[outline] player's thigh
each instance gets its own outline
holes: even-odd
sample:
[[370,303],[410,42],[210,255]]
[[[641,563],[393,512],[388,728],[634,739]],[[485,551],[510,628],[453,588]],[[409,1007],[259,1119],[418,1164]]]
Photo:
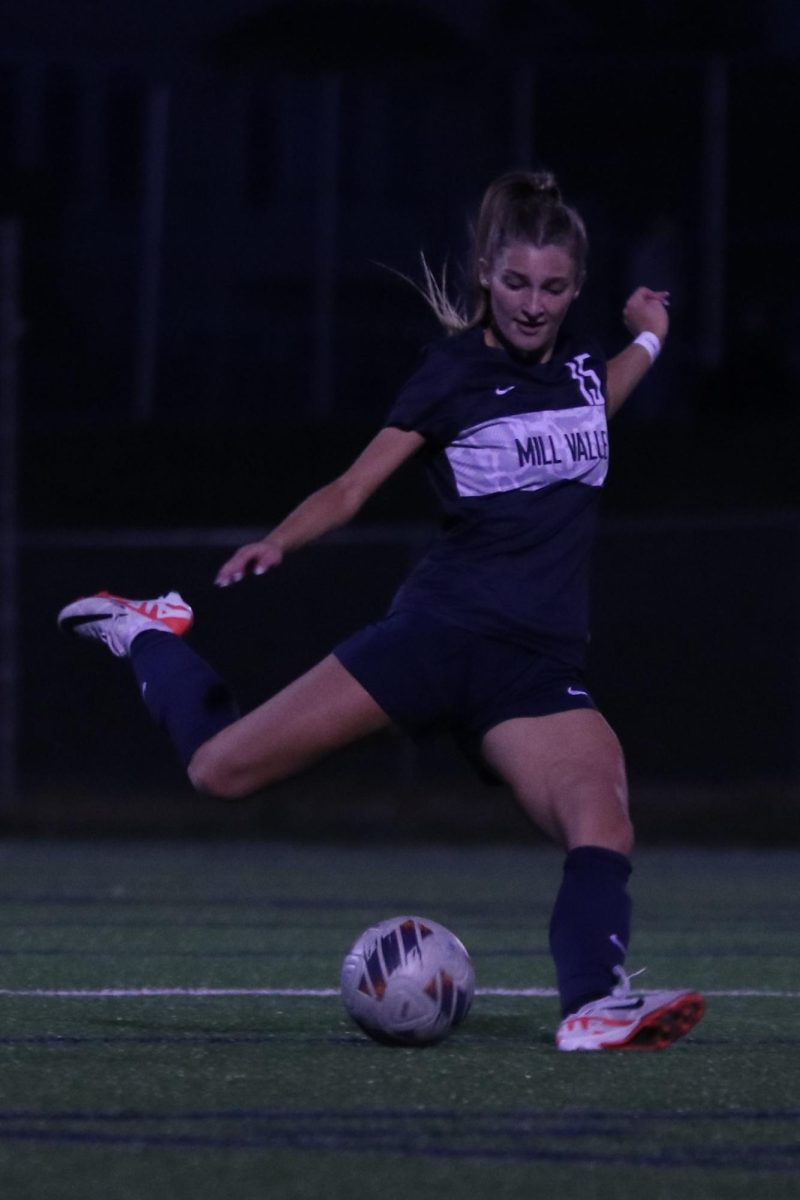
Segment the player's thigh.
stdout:
[[197,751],[189,767],[190,779],[199,790],[225,797],[243,796],[303,769],[318,759],[342,746],[387,727],[391,720],[363,687],[331,654],[306,673],[258,707],[214,736]]
[[570,850],[579,845],[598,845],[628,853],[632,847],[632,833],[628,812],[625,764],[619,741],[605,719],[595,709],[580,709],[532,718],[526,717],[507,720],[493,728],[483,737],[482,750],[487,762],[512,788],[520,804],[543,831]]

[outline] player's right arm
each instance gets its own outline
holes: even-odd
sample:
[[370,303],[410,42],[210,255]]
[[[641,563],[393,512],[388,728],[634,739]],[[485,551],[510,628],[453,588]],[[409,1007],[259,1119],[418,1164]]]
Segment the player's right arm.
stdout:
[[387,426],[377,434],[345,472],[309,496],[261,540],[241,547],[219,570],[215,582],[222,587],[238,582],[248,573],[259,575],[281,562],[285,554],[298,548],[345,524],[354,517],[368,499],[402,464],[419,451],[426,439],[416,432]]

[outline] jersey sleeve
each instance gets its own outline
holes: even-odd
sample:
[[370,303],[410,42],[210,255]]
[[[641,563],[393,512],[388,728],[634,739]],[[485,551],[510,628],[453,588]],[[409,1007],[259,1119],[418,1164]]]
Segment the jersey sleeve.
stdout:
[[443,445],[451,433],[450,398],[453,393],[453,368],[449,357],[437,344],[426,349],[422,362],[417,370],[401,388],[386,416],[385,425],[419,433],[427,439]]

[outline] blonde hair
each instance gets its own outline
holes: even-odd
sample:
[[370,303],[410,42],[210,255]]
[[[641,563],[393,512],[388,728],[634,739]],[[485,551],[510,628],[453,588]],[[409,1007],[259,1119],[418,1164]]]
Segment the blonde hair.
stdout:
[[506,173],[489,185],[483,197],[474,233],[468,280],[468,296],[453,298],[448,289],[446,265],[438,278],[422,253],[423,282],[414,285],[423,296],[447,334],[455,334],[487,323],[490,313],[489,290],[482,280],[505,248],[516,241],[539,247],[554,245],[563,247],[572,259],[579,282],[585,278],[588,242],[584,224],[578,213],[564,203],[554,175],[548,171],[519,171]]

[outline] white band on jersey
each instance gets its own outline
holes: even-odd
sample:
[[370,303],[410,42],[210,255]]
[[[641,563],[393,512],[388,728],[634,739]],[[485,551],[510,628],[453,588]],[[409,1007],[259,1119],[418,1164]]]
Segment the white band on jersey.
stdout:
[[641,346],[648,353],[651,363],[655,361],[661,351],[662,345],[661,341],[657,335],[649,331],[643,331],[634,340],[632,344]]

